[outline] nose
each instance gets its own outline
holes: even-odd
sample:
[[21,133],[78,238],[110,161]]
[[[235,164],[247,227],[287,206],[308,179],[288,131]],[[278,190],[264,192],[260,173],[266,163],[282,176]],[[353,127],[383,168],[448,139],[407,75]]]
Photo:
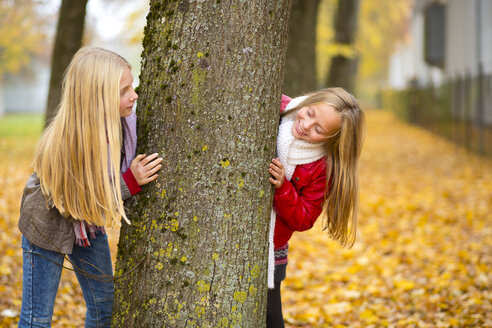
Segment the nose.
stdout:
[[307,130],[311,128],[314,123],[314,121],[310,118],[306,118],[304,123],[304,129]]
[[134,91],[133,92],[133,97],[131,97],[135,100],[139,99],[138,98],[138,94]]

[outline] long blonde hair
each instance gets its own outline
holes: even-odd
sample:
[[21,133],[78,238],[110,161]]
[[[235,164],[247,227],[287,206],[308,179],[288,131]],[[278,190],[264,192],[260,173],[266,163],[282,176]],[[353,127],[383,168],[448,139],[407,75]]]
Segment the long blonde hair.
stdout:
[[120,100],[120,78],[125,67],[131,68],[129,63],[119,55],[105,49],[84,47],[80,49],[74,56],[65,73],[62,90],[62,97],[56,115],[39,140],[36,150],[33,165],[48,203],[52,202],[62,215],[100,226],[111,226],[123,217],[126,219],[122,200],[120,186],[121,126],[119,110]]
[[357,226],[357,214],[359,194],[358,163],[365,134],[365,114],[360,108],[356,99],[349,93],[342,88],[327,88],[310,94],[296,107],[292,111],[315,104],[327,104],[332,106],[342,117],[340,130],[325,141],[328,162],[332,164],[327,166],[327,184],[325,194],[325,200],[323,204],[323,210],[320,216],[323,220],[323,227],[333,239],[337,240],[341,245],[350,247],[355,243]]

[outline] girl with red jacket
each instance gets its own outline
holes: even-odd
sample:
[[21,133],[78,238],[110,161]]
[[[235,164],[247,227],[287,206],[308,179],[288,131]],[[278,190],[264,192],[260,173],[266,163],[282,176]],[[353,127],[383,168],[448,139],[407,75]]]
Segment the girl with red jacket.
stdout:
[[268,304],[267,311],[267,328],[284,327],[281,305],[280,284],[285,278],[287,262],[288,242],[294,231],[304,231],[310,229],[320,216],[323,221],[323,226],[330,236],[344,246],[352,246],[355,240],[356,230],[358,198],[358,160],[360,155],[365,127],[365,117],[355,98],[342,88],[328,88],[300,97],[292,99],[283,95],[281,106],[281,119],[277,141],[277,158],[273,159],[269,168],[271,175],[270,181],[275,187],[272,216],[274,259],[270,255]]

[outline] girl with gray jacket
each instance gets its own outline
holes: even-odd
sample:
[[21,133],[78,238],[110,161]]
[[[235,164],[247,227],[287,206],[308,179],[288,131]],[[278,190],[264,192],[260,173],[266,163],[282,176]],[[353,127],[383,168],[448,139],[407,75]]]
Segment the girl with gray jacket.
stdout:
[[50,327],[56,295],[66,254],[70,259],[83,293],[87,309],[84,327],[110,327],[113,301],[113,273],[110,252],[105,227],[111,226],[122,218],[128,222],[124,211],[123,200],[140,191],[140,186],[155,180],[162,161],[157,154],[135,156],[136,142],[136,117],[132,110],[138,96],[132,87],[133,79],[130,65],[125,59],[113,52],[99,48],[82,48],[74,56],[65,74],[62,95],[57,114],[39,140],[33,163],[35,172],[29,178],[23,193],[18,227],[22,233],[23,263],[23,293],[19,327]]

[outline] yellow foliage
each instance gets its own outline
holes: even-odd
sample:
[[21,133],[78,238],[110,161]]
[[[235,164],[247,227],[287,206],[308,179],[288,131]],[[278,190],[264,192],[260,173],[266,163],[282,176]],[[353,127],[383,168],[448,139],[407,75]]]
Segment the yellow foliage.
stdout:
[[30,0],[22,0],[18,1],[0,1],[0,79],[6,73],[16,73],[29,64],[33,55],[42,53],[46,49],[44,29],[43,24],[49,18],[36,12],[37,8],[35,2]]
[[[422,129],[401,123],[387,112],[369,111],[368,116],[368,130],[361,161],[361,198],[357,241],[352,249],[343,249],[335,242],[330,240],[319,224],[309,231],[295,234],[290,244],[287,278],[282,285],[283,308],[287,327],[492,327],[492,273],[492,161],[468,153]],[[20,248],[20,233],[16,228],[23,185],[29,176],[34,139],[0,138],[0,255],[0,327],[16,327],[20,307],[22,287],[22,252]],[[83,327],[85,313],[85,305],[75,274],[64,269],[55,306],[54,327]],[[246,285],[247,291],[236,292],[235,299],[239,304],[247,298],[260,293],[254,285]],[[108,229],[113,259],[116,254],[117,230]],[[211,287],[202,280],[196,283],[197,292],[207,293]],[[255,265],[248,274],[254,279],[260,275],[261,268]],[[161,253],[171,257],[172,243]],[[201,315],[205,309],[196,307],[196,314]]]
[[390,56],[399,42],[405,42],[408,37],[408,26],[410,13],[413,3],[409,0],[366,0],[360,1],[358,20],[357,38],[354,47],[341,47],[336,45],[334,41],[335,34],[333,26],[338,0],[321,0],[319,8],[316,45],[318,77],[319,83],[323,86],[328,72],[330,59],[333,55],[342,54],[352,57],[357,55],[361,58],[358,67],[357,85],[359,94],[364,95],[372,92],[381,83],[373,83],[387,80],[388,65]]
[[454,145],[419,128],[403,124],[387,112],[369,111],[368,116],[368,131],[361,161],[361,197],[357,241],[352,249],[344,249],[329,239],[318,223],[309,231],[295,234],[290,244],[287,277],[282,286],[284,314],[289,327],[491,327],[492,249],[492,184],[492,160],[470,154]]

